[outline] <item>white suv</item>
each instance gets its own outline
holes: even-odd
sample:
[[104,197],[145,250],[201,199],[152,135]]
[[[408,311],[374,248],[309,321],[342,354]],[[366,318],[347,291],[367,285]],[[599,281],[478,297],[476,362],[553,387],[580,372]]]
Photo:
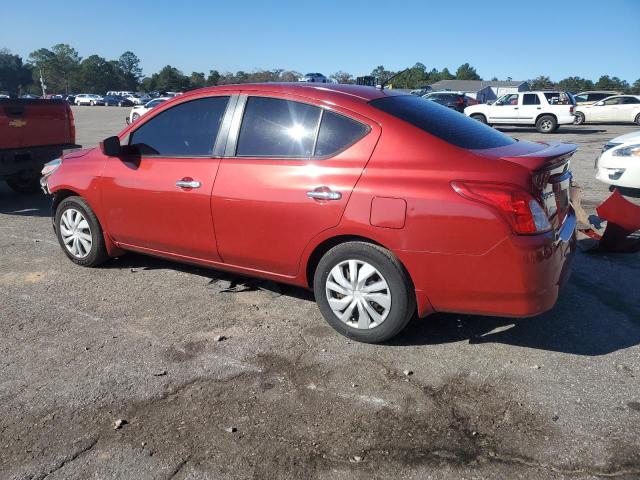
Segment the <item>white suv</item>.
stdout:
[[535,91],[533,92],[524,92],[512,93],[504,95],[491,104],[479,104],[465,108],[464,113],[474,119],[492,125],[528,125],[535,126],[540,133],[552,133],[561,125],[574,123],[574,101],[567,92],[553,91]]
[[98,105],[104,105],[104,99],[102,96],[93,94],[79,94],[75,96],[74,102],[77,106],[84,105],[89,105],[93,106]]

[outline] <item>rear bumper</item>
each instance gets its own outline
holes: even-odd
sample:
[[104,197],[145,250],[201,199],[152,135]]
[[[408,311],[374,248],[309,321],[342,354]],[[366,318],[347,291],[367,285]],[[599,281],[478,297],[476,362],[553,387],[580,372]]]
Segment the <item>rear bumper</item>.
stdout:
[[576,246],[576,218],[573,209],[567,216],[559,232],[530,236],[510,236],[482,255],[455,255],[426,252],[396,252],[405,265],[418,267],[408,267],[416,289],[419,316],[423,316],[433,311],[516,317],[527,317],[537,315],[549,310],[555,305],[562,287],[569,277]]
[[0,150],[0,178],[12,176],[26,170],[40,170],[45,163],[61,156],[64,149],[81,148],[81,146],[74,144],[64,144],[60,145],[54,145],[16,149]]
[[575,120],[575,116],[572,114],[568,114],[570,115],[558,115],[558,124],[560,125],[573,124]]

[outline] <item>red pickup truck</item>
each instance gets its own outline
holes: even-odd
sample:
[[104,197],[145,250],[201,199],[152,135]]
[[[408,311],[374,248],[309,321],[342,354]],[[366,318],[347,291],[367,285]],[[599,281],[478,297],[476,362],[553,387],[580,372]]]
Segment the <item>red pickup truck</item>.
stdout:
[[39,191],[40,171],[45,163],[62,155],[63,149],[80,148],[75,143],[75,128],[72,110],[65,100],[0,99],[0,180],[5,180],[14,191],[22,193],[33,193]]

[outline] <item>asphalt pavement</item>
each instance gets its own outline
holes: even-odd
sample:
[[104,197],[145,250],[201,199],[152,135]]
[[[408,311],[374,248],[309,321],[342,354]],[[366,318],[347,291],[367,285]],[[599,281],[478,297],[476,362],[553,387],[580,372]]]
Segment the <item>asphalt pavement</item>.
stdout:
[[[324,322],[308,291],[130,253],[94,269],[79,268],[64,256],[52,231],[48,198],[43,195],[19,196],[0,184],[0,479],[125,479],[278,478],[359,479],[382,478],[451,479],[640,478],[640,254],[610,255],[577,254],[571,278],[555,308],[542,316],[523,320],[440,313],[412,323],[402,335],[386,345],[358,344],[338,335]],[[630,125],[565,126],[555,135],[542,135],[526,128],[508,128],[503,131],[520,139],[570,141],[581,147],[571,163],[589,211],[609,194],[607,187],[594,179],[593,162],[601,145],[611,138],[638,128]],[[74,107],[79,143],[90,147],[121,129],[128,109],[113,107]]]

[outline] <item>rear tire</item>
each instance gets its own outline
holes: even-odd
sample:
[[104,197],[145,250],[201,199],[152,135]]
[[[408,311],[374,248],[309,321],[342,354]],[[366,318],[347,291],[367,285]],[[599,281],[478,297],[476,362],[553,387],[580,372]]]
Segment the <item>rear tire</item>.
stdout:
[[40,182],[40,174],[36,171],[27,171],[29,172],[24,172],[12,178],[6,180],[8,186],[15,192],[23,194],[33,194],[41,191]]
[[635,119],[635,123],[638,125],[640,125],[640,114],[638,114]]
[[345,336],[366,343],[378,343],[390,339],[403,330],[416,311],[416,303],[414,289],[407,273],[396,257],[389,251],[379,246],[363,242],[347,242],[332,248],[321,258],[314,275],[314,291],[316,302],[324,318],[336,331]]
[[484,114],[474,114],[470,116],[473,119],[480,122],[480,123],[487,124],[487,120]]
[[558,128],[557,121],[554,116],[548,115],[542,115],[536,122],[536,128],[538,132],[547,134],[548,133],[552,133]]
[[585,117],[583,113],[579,112],[578,111],[575,115],[575,117],[574,124],[579,125],[584,124],[585,122]]
[[71,196],[62,200],[56,210],[54,221],[58,240],[62,249],[71,261],[81,266],[92,267],[99,265],[108,259],[102,229],[98,220],[91,208],[81,197]]
[[95,106],[95,102],[93,101],[91,101],[90,104],[90,106]]

